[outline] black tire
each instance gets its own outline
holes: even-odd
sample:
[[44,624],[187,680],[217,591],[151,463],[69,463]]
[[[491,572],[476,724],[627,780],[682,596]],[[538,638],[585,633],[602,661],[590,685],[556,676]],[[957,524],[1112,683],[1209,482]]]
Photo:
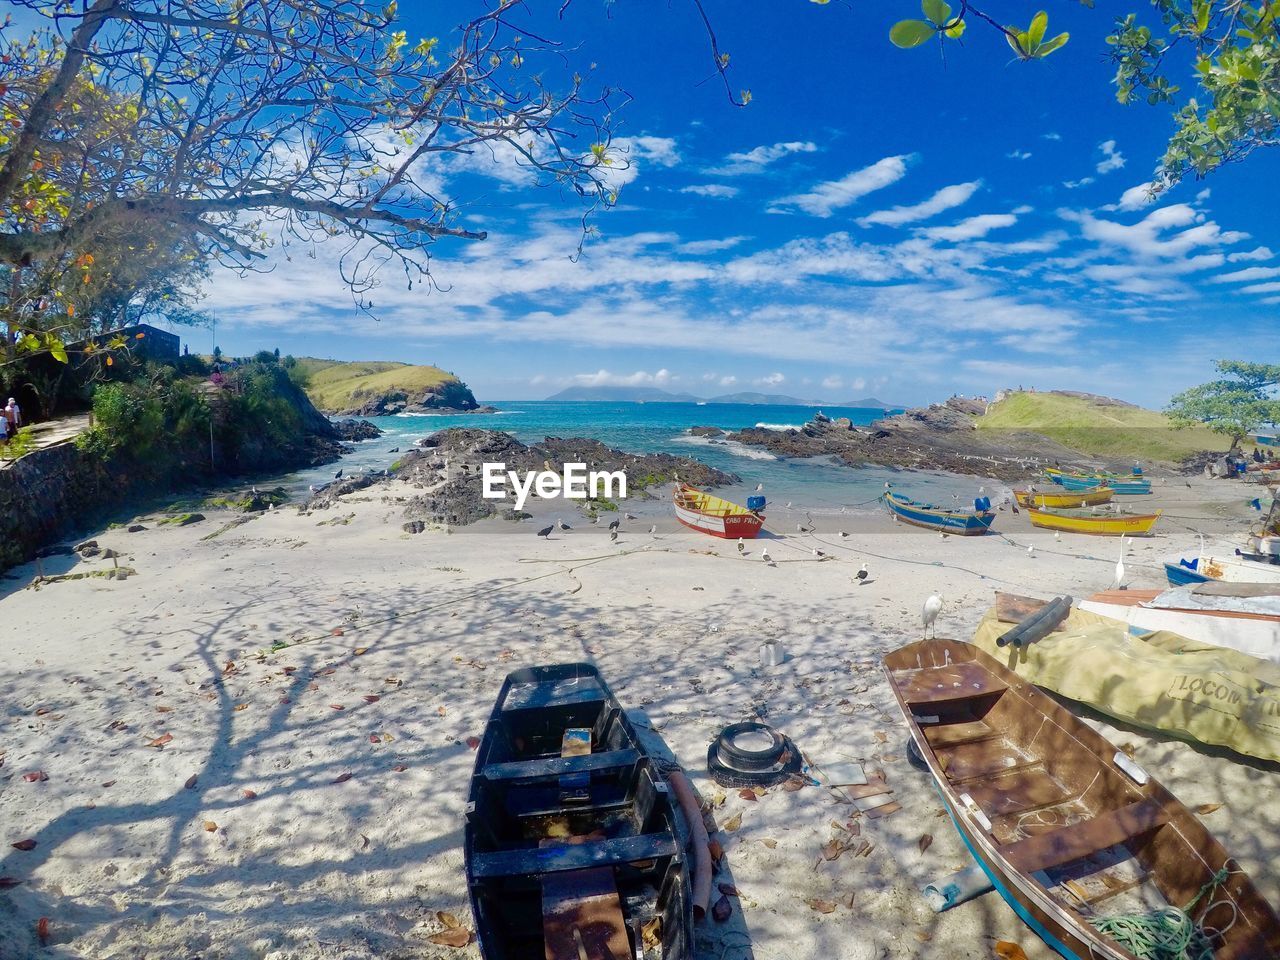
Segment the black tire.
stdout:
[[[708,773],[717,784],[724,787],[772,787],[800,774],[804,765],[803,757],[793,742],[765,725],[748,723],[732,725],[713,741],[708,748],[707,761]],[[775,737],[775,744],[766,751],[737,750],[738,755],[757,755],[747,762],[759,762],[759,753],[773,754],[773,762],[766,767],[755,769],[743,769],[722,750],[726,743],[732,747],[732,740],[735,735],[744,732],[743,728],[762,727]],[[776,749],[779,742],[782,748]]]
[[928,772],[929,768],[924,758],[921,754],[913,737],[908,736],[906,743],[905,752],[909,763],[915,768],[923,772]]
[[[720,755],[728,766],[741,771],[760,771],[775,767],[786,750],[786,740],[780,733],[768,725],[757,722],[741,722],[727,726],[718,736],[716,744]],[[735,740],[743,735],[761,733],[771,737],[770,746],[757,750],[745,749],[736,745]]]

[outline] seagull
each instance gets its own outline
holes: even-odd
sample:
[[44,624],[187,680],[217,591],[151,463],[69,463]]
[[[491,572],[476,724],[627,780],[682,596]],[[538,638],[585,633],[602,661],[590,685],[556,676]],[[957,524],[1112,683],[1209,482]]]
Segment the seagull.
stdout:
[[544,538],[549,540],[550,535],[555,530],[554,524],[537,531],[537,536]]
[[608,528],[610,532],[616,532],[620,527],[620,520],[615,519],[609,523]]
[[652,524],[649,530],[650,535],[656,537],[657,529],[656,524]]
[[792,502],[788,501],[786,505],[786,509],[789,510],[792,508]]
[[1027,554],[1030,558],[1034,556],[1035,550],[1034,544],[1028,546],[1027,550]]
[[811,526],[807,527],[802,524],[797,524],[796,526],[798,533],[805,533],[812,532],[813,528]]
[[1012,502],[1010,505],[1013,514],[1019,514],[1020,512],[1016,502]]
[[842,540],[846,540],[849,538],[849,534],[844,531],[840,531],[839,536]]
[[600,519],[598,514],[593,514],[590,519],[590,522],[594,525],[598,525],[599,519]]
[[813,548],[812,552],[814,557],[818,559],[822,559],[826,556],[825,552],[817,548]]
[[939,537],[944,540],[949,538],[949,535],[944,531],[939,531]]
[[1060,532],[1056,531],[1054,533],[1054,537],[1055,541],[1060,541],[1061,537]]
[[758,493],[762,492],[764,488],[763,483],[758,483],[755,488],[755,492]]
[[619,534],[617,529],[615,529],[610,531],[610,537],[611,543],[616,543],[618,539]]
[[885,482],[884,483],[884,489],[888,491],[891,487],[891,483],[887,481]]
[[860,584],[865,583],[867,580],[869,575],[867,566],[864,562],[858,571],[855,575]]
[[634,521],[638,519],[638,517],[628,512],[624,512],[624,519],[628,521]]
[[315,485],[310,483],[309,488],[309,492],[314,493],[316,489]]
[[769,565],[774,567],[774,563],[766,547],[762,547],[761,554],[761,559]]
[[1121,546],[1120,557],[1115,568],[1115,579],[1112,586],[1113,589],[1124,589],[1124,579],[1125,573],[1124,556],[1127,538],[1122,536],[1121,539]]
[[933,594],[926,599],[922,609],[922,620],[927,638],[930,626],[934,628],[934,634],[936,638],[936,621],[943,607],[943,599],[941,595]]
[[343,475],[343,469],[339,469],[334,475],[334,479],[340,479]]
[[257,496],[258,494],[258,490],[255,484],[251,486],[251,491],[252,495]]
[[565,531],[572,530],[571,526],[564,522],[561,518],[557,518],[556,525],[560,530]]
[[743,540],[740,536],[737,541],[737,550],[740,555],[745,553],[745,545]]

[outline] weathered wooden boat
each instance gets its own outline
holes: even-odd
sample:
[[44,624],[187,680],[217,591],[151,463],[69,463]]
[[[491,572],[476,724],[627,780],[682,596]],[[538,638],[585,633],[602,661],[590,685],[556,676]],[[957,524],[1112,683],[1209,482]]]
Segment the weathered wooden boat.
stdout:
[[1126,514],[1105,514],[1095,515],[1066,513],[1030,508],[1028,514],[1033,526],[1068,532],[1107,536],[1148,536],[1161,516],[1161,511],[1146,515]]
[[1129,479],[1096,475],[1078,475],[1057,472],[1048,474],[1052,481],[1067,490],[1078,491],[1092,490],[1105,485],[1117,495],[1143,495],[1151,493],[1151,484],[1149,480],[1138,478]]
[[670,788],[599,672],[587,663],[518,669],[506,678],[478,749],[465,822],[465,862],[478,943],[485,960],[567,960],[644,957],[648,960],[691,960],[693,948],[689,834]]
[[996,514],[991,510],[969,511],[944,509],[931,504],[919,503],[911,499],[893,492],[887,492],[883,499],[890,513],[903,522],[948,533],[967,536],[986,534],[994,521]]
[[1179,910],[1164,920],[1185,916],[1216,960],[1259,960],[1280,956],[1280,919],[1236,862],[1180,802],[1121,751],[1047,695],[972,645],[949,640],[924,640],[886,655],[884,667],[908,726],[913,749],[922,757],[964,842],[1005,901],[1051,947],[1070,960],[1136,960],[1120,927],[1163,922],[1151,918],[1152,910]]
[[1161,590],[1108,590],[1095,594],[1080,603],[1080,608],[1129,623],[1131,631],[1166,630],[1196,641],[1239,651],[1258,658],[1280,663],[1280,584],[1231,583],[1215,580]]
[[1063,490],[1043,491],[1036,490],[1014,491],[1016,500],[1019,505],[1030,508],[1034,507],[1045,508],[1069,508],[1094,506],[1110,502],[1115,492],[1108,486],[1096,486],[1085,490],[1069,492]]
[[1263,583],[1280,584],[1280,565],[1260,560],[1246,559],[1242,556],[1219,555],[1201,555],[1198,559],[1197,568],[1209,579],[1240,583]]
[[762,528],[763,515],[731,502],[683,484],[678,484],[673,491],[673,503],[677,519],[687,527],[724,539],[754,539]]

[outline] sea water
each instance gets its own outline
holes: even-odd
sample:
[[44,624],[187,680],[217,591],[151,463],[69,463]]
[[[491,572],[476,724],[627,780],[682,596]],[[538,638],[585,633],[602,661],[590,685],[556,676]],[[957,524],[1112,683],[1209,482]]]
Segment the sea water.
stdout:
[[[779,430],[801,427],[819,411],[816,407],[783,405],[537,401],[494,402],[497,414],[408,414],[367,418],[385,432],[383,437],[353,445],[356,451],[337,464],[298,474],[290,480],[303,487],[330,481],[339,466],[347,473],[389,467],[399,456],[390,450],[409,451],[420,438],[449,427],[501,430],[528,444],[550,437],[597,439],[611,447],[634,453],[664,453],[691,457],[741,478],[740,484],[716,490],[717,494],[743,503],[759,483],[775,511],[791,501],[794,512],[808,511],[817,516],[856,509],[874,509],[887,481],[905,495],[947,507],[971,505],[983,480],[937,472],[872,467],[853,468],[827,457],[803,458],[778,457],[765,450],[718,438],[694,437],[689,428],[709,425],[729,432],[755,426]],[[887,414],[882,408],[821,407],[823,413],[832,418],[848,417],[855,425],[866,425]],[[986,493],[997,503],[1005,488],[988,483]]]

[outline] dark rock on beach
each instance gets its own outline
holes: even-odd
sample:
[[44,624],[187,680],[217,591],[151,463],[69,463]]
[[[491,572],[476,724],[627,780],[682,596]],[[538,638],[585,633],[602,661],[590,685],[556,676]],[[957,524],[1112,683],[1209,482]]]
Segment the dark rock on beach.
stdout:
[[704,437],[721,437],[725,436],[725,431],[717,427],[709,426],[693,426],[687,431],[691,436]]
[[348,442],[358,442],[371,439],[375,439],[383,434],[382,430],[367,420],[361,419],[348,418],[348,419],[334,421],[333,425],[340,440]]

